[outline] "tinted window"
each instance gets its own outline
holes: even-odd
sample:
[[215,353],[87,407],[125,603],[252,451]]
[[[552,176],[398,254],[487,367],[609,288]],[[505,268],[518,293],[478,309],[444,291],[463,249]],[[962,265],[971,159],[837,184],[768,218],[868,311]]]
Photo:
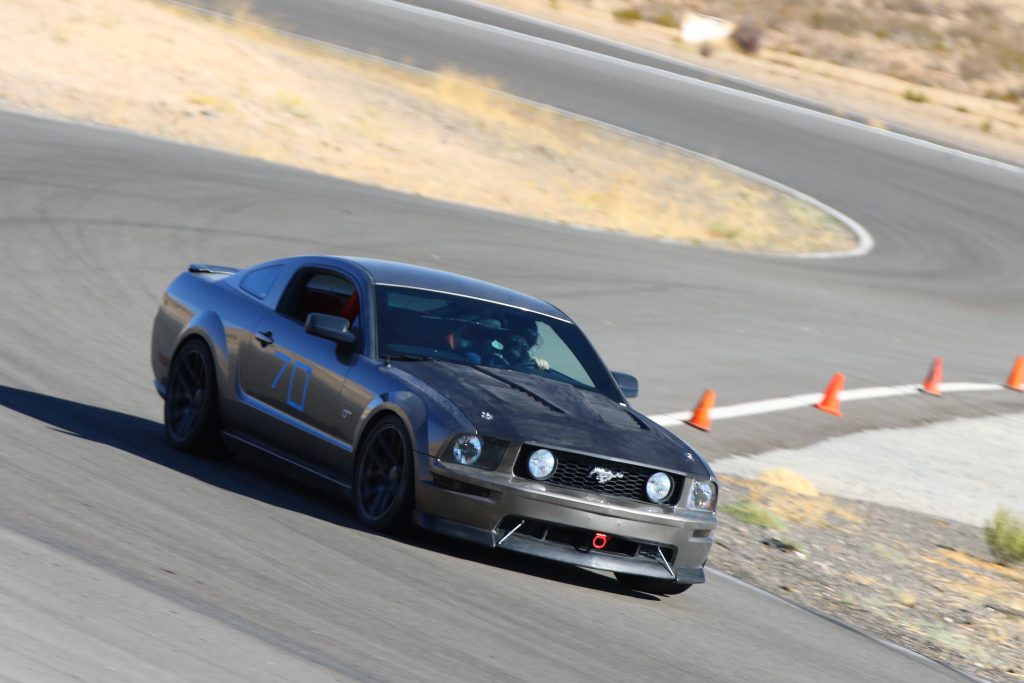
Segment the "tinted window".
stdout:
[[355,327],[360,307],[357,291],[352,282],[339,274],[317,270],[304,270],[295,275],[278,307],[278,311],[301,322],[305,320],[310,313],[320,313],[344,317]]
[[620,397],[596,353],[576,325],[555,318],[505,305],[447,293],[378,285],[378,344],[381,355],[397,357],[428,357],[444,361],[507,369],[547,377],[583,388],[597,390],[618,401]]
[[241,281],[240,286],[243,290],[259,299],[264,299],[270,291],[274,284],[283,266],[281,265],[272,266],[258,269],[247,274]]

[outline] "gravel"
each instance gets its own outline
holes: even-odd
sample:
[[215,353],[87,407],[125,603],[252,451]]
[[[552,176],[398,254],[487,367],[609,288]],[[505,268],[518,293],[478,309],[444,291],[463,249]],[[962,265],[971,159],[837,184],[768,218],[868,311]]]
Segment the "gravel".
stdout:
[[[834,438],[804,448],[772,451],[756,456],[723,458],[712,463],[723,482],[716,545],[708,564],[797,603],[825,612],[928,656],[990,680],[1010,682],[1024,680],[1024,568],[996,565],[979,528],[1000,505],[1024,518],[1024,414],[957,420],[912,428],[875,430]],[[741,513],[752,508],[765,510],[783,522],[770,530],[755,523],[765,517]]]

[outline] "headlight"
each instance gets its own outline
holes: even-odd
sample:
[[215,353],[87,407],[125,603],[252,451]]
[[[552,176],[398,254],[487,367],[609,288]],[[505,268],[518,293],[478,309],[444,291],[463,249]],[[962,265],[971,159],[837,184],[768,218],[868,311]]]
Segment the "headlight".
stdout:
[[480,458],[483,452],[483,445],[481,439],[475,435],[462,435],[457,437],[452,447],[452,454],[456,462],[466,465],[475,465]]
[[648,499],[655,503],[662,503],[669,497],[672,492],[672,480],[670,476],[663,472],[656,472],[647,479],[645,490]]
[[557,463],[556,459],[553,453],[546,449],[538,449],[529,456],[528,463],[529,474],[535,479],[540,480],[545,480],[550,477],[554,470]]
[[505,454],[507,442],[501,440],[470,434],[463,434],[455,437],[445,449],[440,453],[439,458],[442,460],[483,469],[494,470],[501,462]]
[[686,502],[686,507],[689,509],[713,511],[715,507],[717,495],[717,488],[713,481],[709,481],[693,480],[690,489]]

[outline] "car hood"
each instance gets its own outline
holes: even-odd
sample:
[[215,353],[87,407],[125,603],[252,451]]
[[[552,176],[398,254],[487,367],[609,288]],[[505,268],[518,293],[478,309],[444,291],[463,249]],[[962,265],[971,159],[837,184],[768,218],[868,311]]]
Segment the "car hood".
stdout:
[[673,434],[636,411],[620,404],[598,392],[582,389],[562,381],[516,371],[429,360],[398,362],[394,364],[445,396],[475,425],[481,435],[522,443],[533,443],[556,449],[585,453],[700,477],[710,477],[711,471],[694,449]]

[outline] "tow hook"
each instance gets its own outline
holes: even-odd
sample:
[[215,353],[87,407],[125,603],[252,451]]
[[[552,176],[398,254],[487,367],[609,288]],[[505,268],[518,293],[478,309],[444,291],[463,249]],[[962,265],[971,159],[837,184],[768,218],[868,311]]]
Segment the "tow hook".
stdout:
[[607,545],[608,539],[607,535],[602,532],[596,532],[592,540],[591,544],[594,549],[599,550],[603,549]]

